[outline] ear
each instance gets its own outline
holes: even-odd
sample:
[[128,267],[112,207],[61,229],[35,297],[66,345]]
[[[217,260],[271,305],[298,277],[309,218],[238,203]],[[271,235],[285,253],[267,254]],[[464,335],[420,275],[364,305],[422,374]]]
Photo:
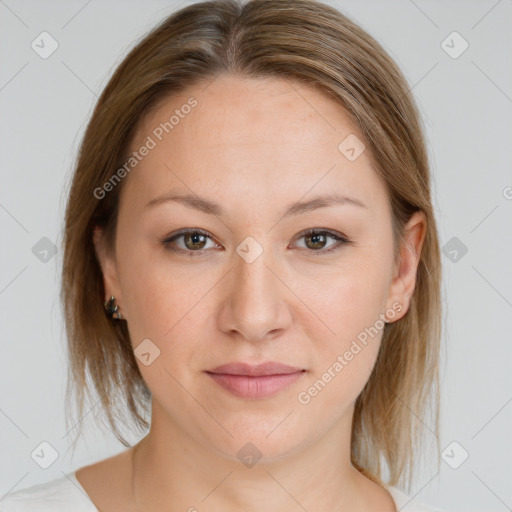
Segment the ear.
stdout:
[[119,282],[115,256],[107,249],[103,229],[103,228],[95,225],[93,233],[93,242],[96,254],[98,260],[102,271],[105,294],[106,294],[105,301],[109,299],[113,295],[116,299],[116,304],[119,305],[124,319],[125,317],[125,312],[122,307],[123,300],[120,283]]
[[[417,269],[424,240],[426,233],[426,217],[423,211],[414,212],[404,229],[404,239],[400,245],[399,261],[395,264],[393,276],[389,291],[387,307],[396,311],[396,315],[388,323],[395,321],[406,315],[410,305],[410,298],[415,290]],[[397,306],[397,302],[401,306],[400,310]]]

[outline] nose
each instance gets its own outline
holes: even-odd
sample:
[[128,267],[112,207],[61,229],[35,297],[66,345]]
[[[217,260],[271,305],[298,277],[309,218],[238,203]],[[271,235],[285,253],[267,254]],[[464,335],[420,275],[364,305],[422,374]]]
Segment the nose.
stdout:
[[268,251],[264,251],[253,262],[247,262],[237,254],[234,258],[234,267],[228,276],[223,289],[225,293],[219,317],[220,329],[232,336],[238,336],[247,340],[255,342],[278,336],[288,329],[293,319],[290,299],[294,295],[286,285],[286,277],[276,264],[272,262]]

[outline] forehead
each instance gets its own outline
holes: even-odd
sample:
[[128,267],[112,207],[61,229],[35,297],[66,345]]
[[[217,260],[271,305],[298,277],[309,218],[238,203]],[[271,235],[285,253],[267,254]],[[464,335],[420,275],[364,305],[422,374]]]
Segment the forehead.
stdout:
[[139,198],[147,201],[168,190],[207,196],[253,199],[261,204],[263,196],[268,200],[279,200],[283,197],[298,200],[310,191],[314,194],[336,192],[355,195],[367,203],[378,200],[383,192],[378,176],[372,168],[370,155],[366,149],[356,160],[350,161],[338,146],[349,136],[355,136],[362,142],[363,138],[358,127],[350,118],[341,105],[318,90],[297,82],[278,78],[250,79],[229,75],[221,75],[214,79],[193,86],[180,93],[164,99],[143,121],[138,128],[132,144],[132,150],[136,150],[151,138],[155,145],[130,174],[126,188],[136,191]]

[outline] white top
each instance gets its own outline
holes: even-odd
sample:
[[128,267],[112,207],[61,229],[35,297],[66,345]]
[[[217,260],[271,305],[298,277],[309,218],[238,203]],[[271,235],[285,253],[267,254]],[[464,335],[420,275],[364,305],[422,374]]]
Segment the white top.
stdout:
[[[99,512],[76,477],[75,472],[71,472],[60,478],[44,483],[6,494],[0,498],[0,512]],[[385,486],[393,498],[398,511],[409,512],[442,512],[440,509],[429,507],[414,500],[395,487]]]

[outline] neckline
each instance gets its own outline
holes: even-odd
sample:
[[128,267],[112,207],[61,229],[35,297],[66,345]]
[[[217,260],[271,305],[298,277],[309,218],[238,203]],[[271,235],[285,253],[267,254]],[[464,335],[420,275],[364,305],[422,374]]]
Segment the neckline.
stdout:
[[[383,485],[384,488],[389,492],[392,497],[396,507],[398,511],[411,501],[408,495],[399,489],[393,486]],[[92,501],[90,497],[87,492],[78,480],[76,476],[76,471],[69,473],[68,475],[90,503],[94,508],[94,512],[99,512],[99,511]]]
[[73,471],[67,475],[73,482],[75,485],[81,492],[85,497],[85,499],[89,502],[92,507],[94,507],[94,512],[99,512],[99,509],[96,507],[91,498],[80,482],[78,480],[76,476],[76,471]]
[[396,487],[392,486],[384,485],[382,486],[389,492],[393,499],[396,507],[398,511],[402,509],[406,504],[410,503],[414,503],[410,497],[405,493]]

